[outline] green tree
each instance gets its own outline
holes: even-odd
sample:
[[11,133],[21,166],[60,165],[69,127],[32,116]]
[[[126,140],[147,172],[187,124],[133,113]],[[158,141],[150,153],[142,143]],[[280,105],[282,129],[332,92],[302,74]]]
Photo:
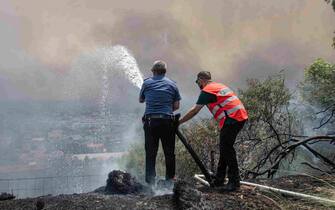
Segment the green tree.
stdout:
[[[285,85],[285,79],[283,75],[280,74],[269,77],[263,81],[256,79],[251,79],[247,80],[247,88],[239,91],[239,96],[245,107],[248,112],[249,118],[248,122],[240,135],[236,145],[238,152],[241,169],[248,171],[258,171],[269,166],[273,162],[276,157],[276,152],[269,158],[266,157],[270,150],[278,145],[278,153],[282,147],[283,149],[282,143],[287,141],[291,134],[296,132],[297,127],[293,116],[289,111],[289,102],[292,96],[289,90]],[[261,162],[265,159],[268,159],[268,162]]]
[[270,77],[264,81],[261,81],[257,79],[247,79],[247,89],[239,91],[240,98],[243,102],[249,114],[249,121],[253,122],[256,121],[272,122],[280,112],[284,106],[288,105],[291,95],[288,89],[285,85],[285,81],[283,75],[279,75]]
[[304,80],[301,86],[302,93],[303,99],[310,103],[312,105],[320,108],[320,114],[323,114],[323,118],[322,118],[320,123],[320,127],[321,127],[332,121],[335,111],[335,65],[328,62],[322,59],[317,59],[312,65],[305,69]]
[[312,65],[305,69],[304,80],[302,84],[303,95],[304,99],[313,105],[320,106],[321,108],[325,108],[335,103],[335,65],[327,62],[325,60],[318,58]]

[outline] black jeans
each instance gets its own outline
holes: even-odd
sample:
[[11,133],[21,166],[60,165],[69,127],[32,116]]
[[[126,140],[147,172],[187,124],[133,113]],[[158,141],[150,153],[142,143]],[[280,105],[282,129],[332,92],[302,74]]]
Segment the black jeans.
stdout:
[[145,145],[146,158],[145,171],[145,178],[147,183],[152,184],[154,183],[156,174],[155,166],[156,162],[156,158],[159,145],[159,138],[161,141],[165,157],[166,169],[166,180],[174,178],[175,174],[175,130],[173,120],[169,119],[144,119]]
[[235,150],[233,146],[235,142],[237,135],[243,127],[246,121],[241,121],[243,122],[237,122],[233,124],[223,126],[220,132],[220,156],[217,170],[216,179],[219,182],[223,182],[225,178],[227,167],[228,169],[228,177],[230,182],[239,182],[240,178],[239,174],[239,170]]

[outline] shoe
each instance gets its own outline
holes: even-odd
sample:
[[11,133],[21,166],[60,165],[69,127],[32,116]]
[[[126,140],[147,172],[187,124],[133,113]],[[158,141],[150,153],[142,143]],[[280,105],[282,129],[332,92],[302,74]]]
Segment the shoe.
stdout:
[[224,179],[217,179],[215,177],[213,182],[212,180],[212,186],[217,187],[223,187],[224,185]]
[[228,182],[227,184],[223,189],[223,191],[228,192],[232,192],[238,190],[240,188],[240,184],[238,180],[238,182],[233,181],[235,182]]
[[176,181],[173,179],[168,179],[166,180],[159,180],[156,185],[156,188],[159,189],[173,189],[174,185]]
[[240,181],[236,181],[236,185],[239,189],[240,187]]

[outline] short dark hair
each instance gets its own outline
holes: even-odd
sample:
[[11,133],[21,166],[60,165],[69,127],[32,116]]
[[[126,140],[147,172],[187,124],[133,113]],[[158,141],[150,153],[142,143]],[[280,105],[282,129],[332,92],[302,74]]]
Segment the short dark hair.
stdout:
[[211,73],[208,71],[202,71],[197,74],[197,79],[200,79],[211,80]]
[[165,74],[167,69],[167,65],[164,61],[158,60],[159,61],[155,61],[151,70],[155,73],[159,75],[161,75]]

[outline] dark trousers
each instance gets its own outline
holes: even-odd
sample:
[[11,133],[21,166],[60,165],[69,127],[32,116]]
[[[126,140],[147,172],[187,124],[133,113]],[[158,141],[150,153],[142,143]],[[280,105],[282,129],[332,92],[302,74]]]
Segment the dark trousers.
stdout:
[[237,122],[233,124],[223,126],[220,132],[220,156],[217,171],[216,178],[218,182],[223,182],[225,178],[227,169],[228,169],[228,177],[230,182],[237,182],[240,180],[239,171],[235,150],[233,146],[235,142],[237,135],[243,127],[245,123],[245,121],[241,121],[243,122]]
[[156,162],[156,158],[159,145],[159,138],[162,144],[163,150],[165,156],[166,172],[166,180],[174,178],[175,174],[175,129],[173,124],[173,120],[169,119],[146,119],[144,121],[145,143],[146,160],[145,169],[145,178],[147,183],[152,184],[154,183],[156,174],[155,166]]

